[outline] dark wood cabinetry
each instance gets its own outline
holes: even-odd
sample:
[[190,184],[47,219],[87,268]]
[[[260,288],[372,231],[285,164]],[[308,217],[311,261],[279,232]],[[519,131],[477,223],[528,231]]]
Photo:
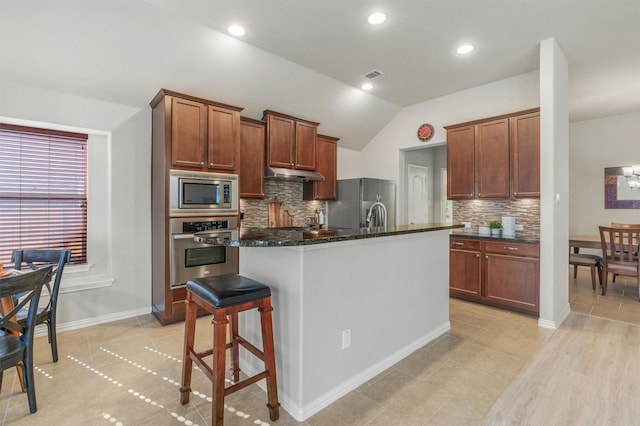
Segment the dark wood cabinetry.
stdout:
[[538,111],[534,113],[524,114],[510,118],[510,144],[512,159],[512,175],[511,180],[513,198],[531,198],[540,196],[540,115]]
[[267,139],[267,165],[275,167],[291,168],[305,170],[315,170],[316,166],[316,145],[315,145],[318,123],[313,122],[294,117],[268,110],[265,109],[263,119],[266,123]]
[[445,127],[447,131],[447,195],[449,199],[481,199],[526,198],[539,197],[539,108]]
[[475,192],[475,129],[473,125],[450,129],[447,132],[447,199],[470,199],[474,198]]
[[169,283],[169,244],[169,170],[176,169],[195,171],[207,171],[236,174],[239,168],[240,130],[240,108],[197,97],[162,89],[158,93],[151,102],[152,112],[152,184],[151,192],[152,210],[151,224],[152,230],[151,252],[152,260],[152,312],[163,325],[184,320],[184,301],[187,291],[183,288],[171,289]]
[[337,174],[337,146],[338,138],[322,135],[317,135],[316,142],[316,171],[326,178],[324,181],[306,181],[303,185],[303,200],[335,200],[337,195],[337,186],[336,182]]
[[266,124],[262,121],[241,117],[240,158],[240,162],[239,185],[241,198],[264,198],[264,178],[265,156],[265,142]]
[[455,297],[536,315],[539,313],[539,244],[518,243],[501,240],[497,241],[450,237],[450,295]]
[[510,194],[510,190],[509,123],[508,119],[500,119],[478,124],[475,127],[476,135],[475,142],[476,162],[477,198],[509,198]]
[[449,273],[450,285],[450,294],[453,295],[457,294],[463,297],[481,298],[481,254],[480,241],[475,240],[457,239],[450,239],[450,269]]
[[171,167],[177,169],[208,171],[216,171],[226,173],[237,173],[239,165],[240,114],[241,108],[162,89],[151,103],[152,109],[162,108],[168,129],[167,143],[170,149]]

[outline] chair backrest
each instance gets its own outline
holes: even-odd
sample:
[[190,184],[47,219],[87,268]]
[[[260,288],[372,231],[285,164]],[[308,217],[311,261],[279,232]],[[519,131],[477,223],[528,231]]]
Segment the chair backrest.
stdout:
[[44,265],[56,264],[56,266],[53,272],[53,283],[52,287],[47,281],[46,285],[50,298],[46,309],[52,308],[54,310],[57,305],[57,301],[61,279],[64,269],[65,264],[69,262],[71,254],[70,250],[26,250],[20,249],[13,250],[11,259],[14,264],[14,269],[21,270],[24,263],[34,270]]
[[611,225],[611,227],[630,228],[640,228],[640,224],[636,224],[620,223],[616,223],[612,222]]
[[638,246],[640,239],[640,227],[609,227],[599,226],[603,258],[607,265],[607,268],[613,272],[627,275],[640,276],[640,266],[636,256],[634,259],[634,254],[638,254]]
[[[47,283],[51,281],[53,266],[48,266],[37,270],[18,274],[4,278],[0,282],[0,298],[12,298],[17,295],[21,296],[11,311],[4,314],[0,320],[0,329],[7,330],[12,330],[24,335],[28,342],[32,342],[39,300],[42,288]],[[17,323],[12,318],[27,304],[28,308],[27,320],[23,323]]]

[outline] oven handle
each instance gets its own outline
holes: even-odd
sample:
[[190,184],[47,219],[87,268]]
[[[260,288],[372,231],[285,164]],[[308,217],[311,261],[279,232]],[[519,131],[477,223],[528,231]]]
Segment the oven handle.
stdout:
[[173,234],[172,237],[172,239],[176,240],[189,239],[193,240],[195,234]]

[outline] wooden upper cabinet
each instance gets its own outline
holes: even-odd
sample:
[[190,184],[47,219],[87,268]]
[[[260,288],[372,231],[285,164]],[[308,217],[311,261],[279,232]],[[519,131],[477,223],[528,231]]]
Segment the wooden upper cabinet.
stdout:
[[316,170],[316,145],[317,125],[298,121],[296,124],[295,161],[294,167],[297,169],[310,170]]
[[476,164],[475,173],[477,184],[477,198],[510,198],[510,169],[509,165],[510,161],[509,150],[509,122],[507,118],[483,123],[477,124],[475,129],[476,133],[475,143],[476,153]]
[[240,112],[216,106],[208,106],[208,157],[208,168],[222,171],[237,172],[238,163],[240,138]]
[[473,125],[449,129],[447,132],[447,199],[470,199],[474,198],[475,192],[475,129]]
[[162,119],[165,125],[165,135],[163,139],[167,146],[166,156],[171,159],[170,168],[203,171],[215,171],[223,173],[237,173],[239,166],[240,112],[242,108],[164,89],[161,89],[151,102],[156,115],[160,114],[160,107],[163,111]]
[[173,166],[195,168],[202,168],[204,164],[205,147],[206,141],[207,111],[206,106],[202,103],[180,98],[173,97],[171,104],[171,160]]
[[266,127],[264,122],[243,117],[241,117],[240,126],[240,158],[239,189],[241,198],[264,198],[265,141]]
[[267,165],[275,167],[281,167],[293,169],[315,170],[316,164],[316,151],[315,143],[318,123],[316,123],[275,112],[266,110],[263,117],[267,127]]
[[540,160],[539,123],[539,108],[444,127],[447,131],[447,199],[485,199],[531,198],[539,197]]
[[292,119],[271,115],[266,116],[267,128],[267,161],[270,166],[279,167],[290,168],[294,167],[295,130],[295,121]]
[[512,161],[512,171],[511,182],[512,196],[515,198],[534,198],[540,196],[540,115],[538,111],[534,113],[524,114],[510,118],[510,126],[511,134],[510,138]]
[[338,138],[322,135],[317,135],[316,140],[316,171],[325,177],[325,181],[306,181],[303,185],[303,200],[335,200],[337,196],[337,185],[336,181],[337,175],[337,146]]

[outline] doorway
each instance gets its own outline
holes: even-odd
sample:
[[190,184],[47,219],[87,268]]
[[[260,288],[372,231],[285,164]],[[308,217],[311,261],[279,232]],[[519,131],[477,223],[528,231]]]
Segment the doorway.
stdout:
[[401,175],[399,193],[399,212],[401,219],[399,223],[444,223],[450,211],[451,203],[446,201],[446,144],[442,143],[425,147],[413,148],[400,151],[400,167]]

